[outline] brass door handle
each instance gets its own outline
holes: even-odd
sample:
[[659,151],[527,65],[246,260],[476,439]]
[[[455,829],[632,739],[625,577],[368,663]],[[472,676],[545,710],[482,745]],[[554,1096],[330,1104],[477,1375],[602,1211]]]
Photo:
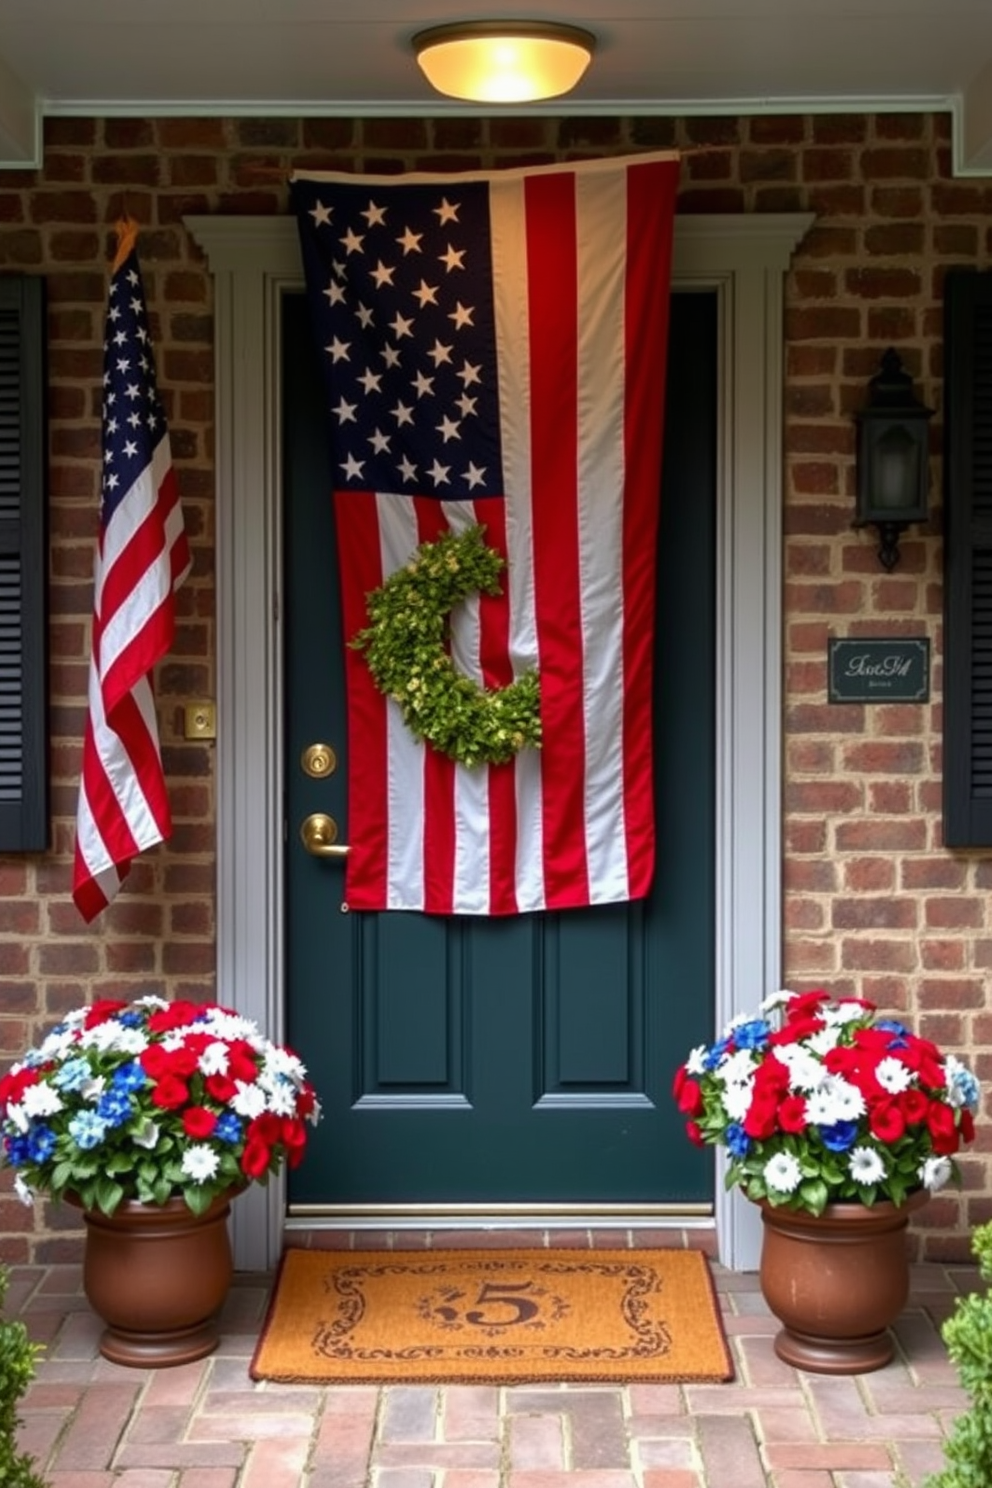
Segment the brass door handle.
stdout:
[[337,858],[345,858],[349,852],[349,845],[337,842],[338,827],[334,819],[323,813],[313,813],[304,819],[300,827],[300,837],[307,852],[315,856]]

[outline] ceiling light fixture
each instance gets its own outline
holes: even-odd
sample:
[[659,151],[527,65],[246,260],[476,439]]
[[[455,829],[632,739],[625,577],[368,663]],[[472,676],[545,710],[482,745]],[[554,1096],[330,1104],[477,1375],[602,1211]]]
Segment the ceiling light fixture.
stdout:
[[468,21],[436,26],[418,33],[411,39],[418,63],[432,86],[443,95],[468,101],[492,103],[523,103],[559,96],[570,91],[583,76],[595,46],[595,37],[583,28],[564,24],[522,21]]

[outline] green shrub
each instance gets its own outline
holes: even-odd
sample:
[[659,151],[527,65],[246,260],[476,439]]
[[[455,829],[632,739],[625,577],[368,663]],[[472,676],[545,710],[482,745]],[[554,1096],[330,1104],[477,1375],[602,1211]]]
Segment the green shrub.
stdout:
[[[992,1293],[987,1286],[985,1293],[973,1293],[957,1300],[954,1313],[942,1326],[942,1335],[961,1382],[971,1399],[971,1408],[955,1420],[951,1434],[944,1446],[945,1468],[927,1479],[924,1488],[988,1488],[992,1483]],[[992,1283],[992,1222],[976,1229],[972,1241],[972,1248],[978,1260],[981,1274],[986,1283]]]
[[[0,1318],[0,1488],[45,1488],[45,1480],[34,1471],[34,1458],[17,1450],[16,1435],[19,1422],[17,1404],[35,1374],[35,1361],[41,1346],[30,1343],[24,1323]],[[6,1295],[9,1277],[6,1269],[0,1265],[0,1309]]]

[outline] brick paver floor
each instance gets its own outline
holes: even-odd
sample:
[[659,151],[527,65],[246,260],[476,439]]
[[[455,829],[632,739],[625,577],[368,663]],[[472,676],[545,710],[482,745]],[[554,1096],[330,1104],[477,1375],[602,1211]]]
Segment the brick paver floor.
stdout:
[[966,1403],[940,1339],[939,1324],[958,1294],[977,1285],[969,1267],[914,1267],[912,1296],[896,1328],[897,1354],[890,1366],[869,1375],[837,1378],[796,1371],[777,1360],[771,1343],[777,1325],[766,1310],[755,1277],[713,1269],[737,1369],[733,1383],[716,1385],[638,1384],[634,1385],[318,1387],[251,1382],[247,1369],[269,1294],[269,1276],[238,1274],[223,1314],[221,1347],[209,1358],[191,1365],[145,1372],[110,1364],[97,1354],[100,1326],[82,1295],[77,1267],[13,1268],[7,1311],[22,1316],[45,1351],[23,1406],[21,1441],[53,1488],[915,1488],[942,1463],[941,1438]]

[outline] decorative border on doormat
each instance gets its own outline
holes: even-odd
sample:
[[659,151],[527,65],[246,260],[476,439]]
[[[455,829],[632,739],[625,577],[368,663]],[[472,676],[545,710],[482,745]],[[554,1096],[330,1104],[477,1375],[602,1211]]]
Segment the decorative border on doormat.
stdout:
[[290,1249],[282,1256],[263,1329],[250,1366],[251,1378],[293,1382],[457,1382],[622,1381],[714,1382],[731,1380],[734,1373],[707,1257],[695,1250],[471,1250],[408,1252],[333,1252]]

